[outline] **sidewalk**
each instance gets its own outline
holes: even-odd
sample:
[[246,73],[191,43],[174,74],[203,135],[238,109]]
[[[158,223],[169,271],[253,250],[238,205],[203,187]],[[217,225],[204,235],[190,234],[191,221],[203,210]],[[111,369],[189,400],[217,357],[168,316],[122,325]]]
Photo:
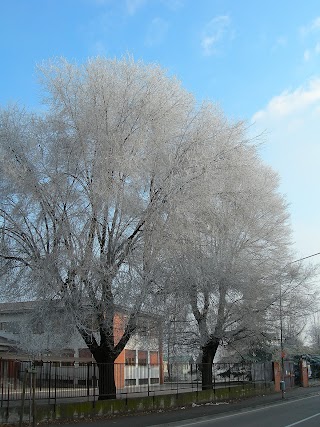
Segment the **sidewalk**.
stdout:
[[[258,407],[282,401],[282,394],[279,392],[263,396],[246,398],[238,401],[222,402],[216,404],[210,403],[199,405],[194,404],[192,407],[181,407],[166,412],[161,411],[109,418],[101,418],[86,420],[78,420],[73,423],[68,420],[68,425],[73,424],[77,427],[102,427],[106,426],[129,427],[145,427],[179,421],[186,419],[190,419],[212,415]],[[320,386],[305,388],[298,387],[288,390],[285,394],[285,399],[288,400],[306,397],[312,395],[319,394],[319,402],[320,400]],[[55,426],[60,425],[57,423],[51,423],[46,426]]]

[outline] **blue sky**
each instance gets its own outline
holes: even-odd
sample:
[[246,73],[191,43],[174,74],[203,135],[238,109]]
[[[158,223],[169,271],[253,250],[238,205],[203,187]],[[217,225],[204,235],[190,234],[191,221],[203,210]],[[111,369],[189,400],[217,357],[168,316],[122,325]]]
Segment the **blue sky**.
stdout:
[[297,257],[301,257],[320,251],[319,196],[320,170],[318,166],[320,155],[320,7],[318,0],[156,0],[0,0],[0,40],[1,60],[0,105],[16,101],[36,110],[41,102],[35,64],[58,55],[80,62],[97,55],[120,57],[128,53],[147,62],[157,62],[182,81],[183,86],[200,101],[206,99],[218,102],[229,118],[246,120],[252,135],[264,132],[261,155],[281,176],[281,189],[286,195],[290,210]]

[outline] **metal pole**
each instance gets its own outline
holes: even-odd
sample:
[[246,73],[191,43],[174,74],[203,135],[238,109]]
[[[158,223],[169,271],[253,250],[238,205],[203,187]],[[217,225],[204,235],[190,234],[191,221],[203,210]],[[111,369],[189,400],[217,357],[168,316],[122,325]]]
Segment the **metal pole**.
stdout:
[[282,399],[286,398],[285,397],[285,386],[284,367],[284,355],[283,336],[283,320],[282,301],[282,289],[281,280],[280,282],[280,297],[279,301],[280,305],[280,341],[281,361],[281,387]]

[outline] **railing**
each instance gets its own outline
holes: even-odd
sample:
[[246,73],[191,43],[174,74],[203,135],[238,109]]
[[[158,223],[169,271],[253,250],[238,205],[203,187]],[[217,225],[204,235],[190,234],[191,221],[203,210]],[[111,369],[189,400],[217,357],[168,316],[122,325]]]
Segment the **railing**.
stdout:
[[[99,395],[99,371],[96,363],[58,362],[7,361],[1,360],[0,381],[0,406],[5,408],[15,404],[24,399],[35,399],[40,402],[55,403],[64,401],[72,398],[78,400],[97,400]],[[187,363],[165,363],[161,365],[135,365],[115,364],[113,369],[117,398],[125,398],[132,397],[137,394],[144,395],[168,394],[173,393],[177,394],[190,391],[200,391],[202,387],[202,372],[204,367],[200,365]],[[242,364],[234,363],[218,363],[212,365],[212,383],[208,388],[232,387],[239,384],[262,382],[268,383],[273,380],[272,362],[265,363]]]

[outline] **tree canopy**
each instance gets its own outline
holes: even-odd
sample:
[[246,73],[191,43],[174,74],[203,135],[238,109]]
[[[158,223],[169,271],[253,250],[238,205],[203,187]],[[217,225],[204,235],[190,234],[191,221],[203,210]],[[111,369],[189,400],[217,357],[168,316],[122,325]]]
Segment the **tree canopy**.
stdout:
[[[143,310],[152,311],[169,296],[183,293],[199,330],[201,348],[204,355],[203,363],[211,363],[217,348],[223,339],[241,337],[254,315],[260,322],[274,299],[276,278],[290,259],[290,233],[286,203],[278,191],[277,175],[260,161],[254,142],[248,140],[244,123],[228,121],[219,108],[210,102],[199,106],[193,96],[181,87],[180,82],[155,65],[146,65],[128,58],[118,60],[95,58],[81,65],[73,64],[64,59],[48,62],[39,67],[46,111],[42,114],[30,113],[18,107],[1,109],[0,121],[1,209],[0,213],[1,241],[0,251],[2,282],[10,293],[38,300],[58,300],[64,305],[99,366],[101,378],[100,397],[113,397],[116,393],[110,369],[104,374],[104,363],[112,364],[123,349],[137,326],[137,316]],[[113,322],[118,305],[127,313],[124,331],[119,340],[115,340]]]

